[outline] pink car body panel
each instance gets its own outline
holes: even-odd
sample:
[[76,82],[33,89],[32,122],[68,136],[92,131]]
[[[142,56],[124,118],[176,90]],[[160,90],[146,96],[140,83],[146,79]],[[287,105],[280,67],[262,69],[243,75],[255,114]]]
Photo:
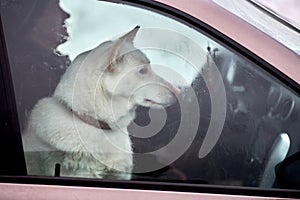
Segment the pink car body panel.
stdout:
[[122,189],[102,188],[94,188],[58,186],[33,185],[27,184],[28,185],[16,184],[0,184],[0,200],[29,200],[33,199],[54,200],[75,200],[92,199],[125,200],[132,200],[136,199],[151,200],[194,200],[198,199],[207,200],[250,200],[254,199],[261,200],[280,200],[281,198],[260,197],[256,197],[233,195],[210,194],[196,193],[177,192],[159,191],[154,191]]
[[[300,57],[273,39],[217,5],[207,0],[157,0],[157,2],[163,3],[182,11],[204,22],[223,33],[259,56],[298,83],[300,84]],[[281,199],[278,198],[231,195],[197,193],[175,192],[163,191],[141,190],[99,188],[60,186],[39,185],[21,184],[14,184],[0,183],[0,200],[4,199],[8,200],[12,199],[25,200],[35,199],[54,200],[62,199],[66,200],[85,199],[110,199],[108,200],[121,199],[144,199],[142,200],[154,199],[158,200],[165,199],[183,200],[188,199],[192,200],[197,199],[211,200],[215,199],[222,200],[235,200],[258,199]]]

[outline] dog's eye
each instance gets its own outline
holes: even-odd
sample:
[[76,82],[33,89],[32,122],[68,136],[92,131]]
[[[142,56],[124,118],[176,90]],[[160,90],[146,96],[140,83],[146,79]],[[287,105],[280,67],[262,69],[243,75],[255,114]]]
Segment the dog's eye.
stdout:
[[140,75],[141,74],[146,74],[148,71],[149,70],[145,67],[139,70]]

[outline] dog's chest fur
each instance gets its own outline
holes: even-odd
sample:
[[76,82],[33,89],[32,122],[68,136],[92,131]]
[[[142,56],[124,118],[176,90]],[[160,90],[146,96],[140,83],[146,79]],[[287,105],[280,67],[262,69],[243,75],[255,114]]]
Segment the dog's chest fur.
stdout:
[[53,97],[40,100],[33,110],[31,116],[26,132],[23,137],[24,146],[27,165],[32,167],[28,167],[29,174],[44,175],[54,176],[55,164],[60,163],[62,176],[95,177],[100,178],[106,176],[113,176],[122,179],[130,179],[130,173],[132,169],[132,151],[131,142],[125,126],[121,129],[102,130],[85,123],[74,115],[62,104]]

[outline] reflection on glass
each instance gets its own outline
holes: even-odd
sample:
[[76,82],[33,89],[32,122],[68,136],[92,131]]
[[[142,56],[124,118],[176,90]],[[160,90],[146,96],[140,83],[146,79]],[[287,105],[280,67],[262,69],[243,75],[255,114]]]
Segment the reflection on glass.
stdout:
[[[15,14],[17,7],[7,7],[1,12],[11,64],[20,120],[23,125],[23,140],[29,175],[65,176],[92,178],[140,180],[262,187],[285,187],[285,183],[277,182],[277,174],[272,174],[273,179],[266,179],[266,174],[279,166],[283,159],[299,151],[300,141],[298,132],[300,128],[299,119],[299,96],[260,67],[202,33],[175,20],[147,10],[130,6],[93,0],[73,2],[62,0],[58,2],[50,1],[41,7],[37,6],[32,8],[36,13],[28,16],[29,24],[22,22],[17,31],[23,34],[16,40],[8,35],[15,31],[10,22],[19,20]],[[43,27],[44,21],[55,22],[55,26]],[[289,138],[290,144],[285,146],[284,152],[278,150],[287,143],[285,138]],[[66,27],[70,38],[66,41],[66,34],[61,27]],[[45,51],[36,49],[45,44]],[[36,133],[35,137],[25,136]]]

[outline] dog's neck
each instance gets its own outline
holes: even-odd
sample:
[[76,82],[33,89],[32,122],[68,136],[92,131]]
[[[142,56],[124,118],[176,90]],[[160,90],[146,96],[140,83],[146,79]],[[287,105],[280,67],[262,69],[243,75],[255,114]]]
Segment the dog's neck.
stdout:
[[79,113],[68,106],[66,102],[60,101],[61,104],[67,109],[76,117],[85,123],[95,127],[99,129],[107,130],[111,130],[111,127],[105,122],[101,120],[96,119],[93,117],[88,115],[82,114]]
[[78,118],[87,124],[88,124],[95,127],[99,129],[107,130],[111,130],[111,127],[105,122],[101,120],[98,120],[90,116],[86,115],[82,115],[71,109],[70,109],[73,114]]

